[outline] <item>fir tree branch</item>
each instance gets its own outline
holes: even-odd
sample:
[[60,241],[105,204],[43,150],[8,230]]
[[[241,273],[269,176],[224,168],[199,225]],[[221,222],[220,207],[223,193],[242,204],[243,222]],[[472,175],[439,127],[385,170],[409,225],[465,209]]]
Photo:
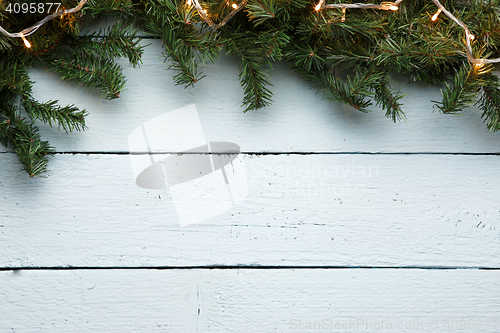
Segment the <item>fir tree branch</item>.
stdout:
[[120,67],[111,60],[99,58],[95,56],[84,53],[79,53],[65,52],[61,54],[61,59],[57,59],[53,58],[49,60],[48,65],[50,69],[58,73],[63,80],[76,80],[77,83],[81,82],[85,86],[90,86],[99,90],[106,99],[111,99],[118,98],[125,85],[126,80]]
[[479,79],[477,69],[475,69],[473,65],[466,64],[457,71],[455,76],[453,85],[451,85],[447,82],[445,83],[446,89],[442,92],[443,98],[442,102],[432,101],[436,103],[434,106],[444,113],[458,113],[464,108],[473,104],[475,98],[478,93],[481,86],[481,82]]
[[[11,122],[10,118],[16,119],[17,117],[15,108],[11,105],[7,104],[3,104],[5,105],[0,105],[0,143],[7,148],[13,149],[15,147],[15,143],[14,139],[15,137],[15,126],[10,126]],[[3,94],[0,90],[0,98]]]
[[22,95],[26,91],[30,91],[32,82],[29,79],[28,73],[26,69],[26,66],[22,64],[23,58],[16,60],[12,58],[8,57],[3,58],[0,52],[0,91],[7,90],[2,93],[6,94],[8,90],[10,94],[15,95]]
[[380,37],[383,30],[383,21],[375,19],[373,20],[364,20],[352,19],[342,22],[339,14],[335,20],[329,21],[328,27],[332,38],[337,39],[337,38],[341,39],[346,43],[354,35],[358,38],[363,37],[366,39],[375,40]]
[[276,0],[279,4],[278,10],[276,14],[276,18],[288,25],[292,19],[292,17],[297,15],[297,13],[301,13],[309,4],[309,0]]
[[445,39],[409,40],[404,36],[394,41],[390,36],[379,42],[379,50],[380,54],[375,59],[377,64],[384,67],[393,68],[399,73],[409,73],[413,81],[422,81],[429,84],[434,84],[442,82],[447,78],[448,71],[456,66],[460,58],[460,52],[455,48],[453,44]]
[[[35,100],[32,95],[32,87],[34,82],[30,81],[28,74],[24,68],[19,66],[18,62],[10,62],[7,67],[3,62],[0,62],[0,90],[2,96],[6,97],[4,101],[0,105],[9,105],[16,96],[20,96],[22,105],[24,109],[30,116],[32,120],[38,119],[52,126],[52,121],[58,122],[58,126],[63,128],[67,132],[74,129],[81,130],[85,130],[85,120],[84,118],[87,114],[85,110],[81,111],[73,105],[62,107],[56,105],[57,101],[50,101],[45,103],[41,103]],[[10,69],[4,72],[1,69]]]
[[[319,43],[311,43],[303,44],[296,41],[293,41],[288,48],[284,58],[292,63],[294,68],[298,69],[303,74],[307,76],[311,76],[310,79],[315,79],[318,75],[314,73],[322,72],[326,67],[325,60],[327,56]],[[315,74],[308,75],[312,72]]]
[[261,61],[261,57],[250,54],[253,52],[240,52],[241,59],[241,63],[239,68],[240,74],[239,76],[241,83],[244,87],[244,93],[243,106],[246,107],[244,111],[245,112],[252,110],[256,110],[270,105],[273,101],[271,91],[265,86],[273,86],[270,82],[270,76],[266,69],[265,65]]
[[2,35],[0,35],[0,51],[6,51],[11,49],[12,47],[9,42],[9,39],[6,37]]
[[183,1],[177,0],[160,0],[157,2],[147,4],[146,10],[148,14],[145,26],[146,30],[161,38],[162,39],[165,52],[166,60],[170,62],[168,67],[180,71],[173,77],[177,85],[191,86],[203,77],[201,72],[198,71],[198,60],[204,64],[206,60],[213,61],[218,57],[218,53],[221,48],[220,39],[217,32],[204,28],[200,27],[198,14],[194,8],[189,8]]
[[141,61],[141,57],[144,50],[144,46],[139,46],[140,38],[136,37],[137,30],[128,28],[122,23],[117,23],[111,27],[97,32],[80,36],[75,36],[70,45],[74,48],[74,50],[93,55],[96,55],[102,58],[106,58],[125,57],[129,59],[129,63],[136,67]]
[[81,111],[73,105],[62,107],[56,105],[57,101],[50,101],[43,103],[41,103],[31,98],[26,98],[22,100],[22,105],[26,112],[30,115],[32,119],[38,119],[52,127],[52,122],[56,122],[58,124],[58,128],[63,128],[68,133],[74,130],[81,131],[87,129],[85,122],[85,117],[89,114],[84,110]]
[[275,18],[278,7],[277,1],[273,0],[250,0],[247,4],[245,8],[245,12],[247,12],[250,21],[253,21],[254,27],[260,25],[267,21]]
[[326,88],[332,99],[347,104],[360,111],[364,112],[368,112],[367,107],[372,105],[371,101],[365,99],[376,94],[371,91],[373,86],[376,86],[383,76],[381,74],[371,69],[369,70],[355,72],[357,74],[347,76],[347,80],[345,81],[337,77],[332,73],[327,72],[321,73],[320,78],[322,84]]
[[49,146],[48,141],[42,141],[38,132],[38,127],[34,126],[32,122],[28,122],[20,118],[14,107],[10,106],[0,111],[0,142],[7,147],[13,149],[16,153],[24,171],[28,173],[30,177],[41,175],[46,171],[48,161],[47,157],[53,152],[53,148]]
[[482,87],[479,100],[475,104],[479,106],[480,110],[483,112],[481,116],[486,124],[488,129],[495,132],[500,130],[500,86],[498,82],[498,78],[496,76],[489,74],[486,83]]
[[375,92],[374,99],[376,102],[376,104],[386,110],[386,117],[392,119],[396,123],[397,121],[404,120],[406,121],[406,117],[404,113],[401,108],[399,101],[403,96],[400,91],[395,91],[391,89],[388,80],[384,75],[377,83],[373,88]]
[[97,17],[104,14],[109,14],[115,17],[120,18],[131,18],[135,13],[133,0],[88,0],[87,5],[83,7],[81,11],[83,15],[89,14],[93,17]]
[[164,42],[164,45],[166,60],[170,62],[168,66],[180,72],[173,77],[176,84],[185,86],[186,88],[193,85],[204,77],[201,72],[198,71],[198,64],[195,52],[192,48],[186,46],[178,36],[171,30],[167,29],[162,32],[161,36]]
[[241,84],[244,88],[244,94],[243,105],[245,108],[244,112],[255,110],[268,106],[273,102],[271,98],[273,93],[266,86],[271,86],[269,70],[271,69],[271,64],[269,59],[258,49],[252,47],[254,44],[259,43],[259,36],[235,32],[230,35],[227,44],[228,54],[234,55],[236,54],[242,59],[239,68],[239,76]]

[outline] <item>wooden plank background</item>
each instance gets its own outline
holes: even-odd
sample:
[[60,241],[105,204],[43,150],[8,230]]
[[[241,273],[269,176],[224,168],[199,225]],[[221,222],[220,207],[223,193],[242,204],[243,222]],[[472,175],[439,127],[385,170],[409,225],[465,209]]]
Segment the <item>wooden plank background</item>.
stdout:
[[0,314],[2,331],[29,332],[241,332],[403,332],[498,332],[499,279],[496,271],[386,269],[382,270],[350,269],[338,270],[326,269],[274,270],[270,269],[178,270],[75,270],[0,272],[4,302],[9,306]]
[[[367,115],[329,100],[283,63],[276,64],[272,77],[275,104],[261,111],[244,113],[240,106],[243,96],[238,80],[238,60],[224,56],[203,70],[207,76],[193,88],[176,87],[162,58],[160,41],[149,39],[141,68],[132,69],[122,60],[128,88],[118,100],[105,101],[94,91],[60,79],[41,68],[32,69],[31,78],[36,81],[34,94],[42,101],[58,98],[62,104],[74,104],[89,111],[88,131],[68,134],[41,125],[41,134],[57,148],[46,177],[30,179],[19,171],[16,155],[0,147],[0,309],[0,332],[98,332],[297,332],[412,332],[416,330],[432,332],[500,332],[500,277],[499,134],[488,132],[476,108],[469,108],[460,116],[445,115],[433,110],[431,100],[440,100],[439,87],[428,87],[398,78],[394,84],[408,95],[402,100],[409,121],[394,124],[377,108]],[[150,119],[191,104],[197,108],[207,141],[233,142],[240,146],[247,175],[248,194],[242,203],[220,215],[196,224],[180,226],[170,190],[148,190],[136,186],[128,153],[128,136],[134,129]],[[365,325],[380,322],[420,326],[393,328]],[[306,327],[325,320],[331,324],[322,328]],[[330,326],[354,321],[358,324],[344,328]]]

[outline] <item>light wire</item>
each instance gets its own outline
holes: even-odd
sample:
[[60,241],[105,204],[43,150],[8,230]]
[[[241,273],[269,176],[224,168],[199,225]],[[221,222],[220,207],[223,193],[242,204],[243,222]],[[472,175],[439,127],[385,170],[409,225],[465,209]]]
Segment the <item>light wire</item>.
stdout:
[[88,0],[81,0],[79,4],[76,7],[55,13],[47,16],[42,20],[36,23],[32,26],[23,30],[18,33],[11,33],[6,30],[0,26],[0,32],[9,37],[16,38],[20,38],[24,39],[24,37],[29,35],[35,32],[36,30],[49,21],[57,17],[62,15],[76,12],[80,10],[87,1]]
[[[434,4],[438,7],[438,12],[433,16],[432,21],[436,19],[440,12],[443,12],[447,17],[451,19],[461,27],[464,29],[466,37],[466,56],[469,62],[481,66],[484,64],[496,63],[500,62],[500,58],[492,59],[488,59],[474,58],[472,50],[471,41],[475,38],[470,32],[467,26],[450,12],[437,0],[432,0]],[[404,0],[398,0],[394,3],[390,2],[383,2],[379,5],[375,4],[364,4],[360,3],[350,4],[335,4],[323,5],[326,0],[322,0],[316,5],[315,10],[319,11],[322,7],[327,9],[332,8],[356,8],[365,9],[369,8],[385,10],[398,10],[398,5]],[[342,21],[345,21],[345,12],[343,12]]]
[[[214,30],[216,30],[222,27],[238,12],[245,6],[248,0],[244,0],[235,8],[234,3],[233,6],[233,10],[223,19],[221,23],[217,24],[214,23],[208,16],[206,12],[201,6],[198,0],[192,0],[196,9],[198,13],[205,22]],[[191,1],[189,0],[188,1],[188,5],[189,5]]]
[[[464,29],[466,37],[466,57],[472,64],[480,65],[500,62],[500,58],[492,59],[488,59],[474,58],[472,50],[471,41],[475,38],[470,32],[467,26],[450,12],[437,0],[431,0],[438,7],[438,11],[433,18],[433,22],[437,16],[441,12]],[[30,35],[47,22],[65,14],[73,13],[79,11],[87,2],[87,0],[81,0],[78,6],[49,15],[32,26],[17,33],[11,33],[0,26],[0,32],[9,37],[16,38],[22,38],[28,47],[29,44],[25,38]],[[356,9],[365,9],[398,10],[398,5],[404,0],[398,0],[395,2],[383,2],[380,4],[365,4],[361,3],[347,4],[332,4],[324,5],[325,0],[322,0],[315,6],[315,10],[318,11],[323,8],[327,9],[334,8],[341,8],[343,11],[342,21],[345,21],[345,8]],[[239,5],[233,4],[233,10],[219,24],[215,24],[208,16],[206,12],[201,6],[198,0],[192,0],[197,11],[201,18],[214,30],[221,28],[238,12],[245,6],[248,0],[242,0]],[[188,0],[188,5],[191,5],[191,0]]]

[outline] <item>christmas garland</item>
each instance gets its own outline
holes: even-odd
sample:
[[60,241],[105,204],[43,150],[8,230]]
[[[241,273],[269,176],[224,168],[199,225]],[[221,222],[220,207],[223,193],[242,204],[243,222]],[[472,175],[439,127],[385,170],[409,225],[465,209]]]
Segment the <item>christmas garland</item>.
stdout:
[[[443,113],[456,113],[473,104],[477,105],[489,130],[500,130],[500,84],[493,72],[498,61],[500,38],[500,0],[449,0],[441,4],[438,0],[402,0],[384,3],[347,3],[343,0],[318,1],[306,0],[243,0],[239,2],[223,0],[61,0],[57,3],[37,3],[33,0],[0,0],[0,143],[16,152],[25,171],[32,177],[46,172],[48,158],[55,151],[47,141],[42,140],[34,123],[37,119],[51,126],[56,124],[67,132],[84,129],[87,112],[72,105],[59,107],[57,101],[39,102],[33,97],[28,68],[41,63],[49,70],[58,73],[63,80],[73,80],[99,90],[105,99],[118,98],[126,83],[121,68],[113,60],[125,56],[134,67],[140,64],[143,48],[135,32],[139,29],[161,39],[169,67],[177,71],[174,80],[177,85],[192,86],[203,77],[200,64],[215,60],[222,51],[240,58],[239,78],[244,91],[243,105],[246,111],[262,108],[272,103],[270,75],[274,61],[286,61],[306,78],[314,82],[334,100],[347,104],[364,113],[374,103],[381,107],[394,122],[405,118],[400,101],[403,95],[390,86],[390,71],[406,75],[412,80],[432,84],[444,84],[443,98],[434,105]],[[95,33],[80,34],[80,27],[90,18],[97,18],[112,15],[118,23],[108,29]]]

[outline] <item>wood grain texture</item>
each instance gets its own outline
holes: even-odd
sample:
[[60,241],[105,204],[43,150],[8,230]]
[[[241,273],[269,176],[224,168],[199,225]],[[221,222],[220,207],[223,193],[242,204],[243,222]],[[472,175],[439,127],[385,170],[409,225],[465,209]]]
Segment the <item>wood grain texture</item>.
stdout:
[[[284,63],[277,63],[272,74],[274,104],[264,110],[242,113],[243,90],[238,81],[238,60],[225,56],[203,69],[206,77],[191,88],[176,87],[161,55],[161,42],[148,39],[142,67],[133,69],[121,58],[128,89],[117,100],[105,101],[90,89],[65,81],[39,67],[31,70],[35,96],[41,101],[59,99],[61,105],[70,104],[89,110],[88,131],[68,134],[41,124],[39,132],[61,152],[80,152],[76,154],[58,154],[50,160],[48,177],[30,179],[24,174],[19,176],[16,156],[0,146],[0,269],[0,332],[297,332],[500,332],[500,271],[474,268],[500,268],[500,214],[498,182],[500,135],[488,132],[476,108],[466,109],[462,116],[444,115],[433,111],[431,100],[441,100],[440,87],[428,87],[398,78],[394,84],[407,94],[402,103],[409,122],[393,124],[378,108],[367,114],[329,100]],[[242,148],[249,192],[243,202],[218,216],[199,223],[181,227],[172,190],[146,190],[136,185],[128,154],[130,132],[152,118],[194,104],[198,111],[206,142],[233,142]],[[198,266],[205,269],[144,269],[154,267],[181,267]],[[94,22],[94,29],[105,28],[110,22]],[[193,191],[210,191],[199,182]],[[381,267],[416,267],[420,269],[390,269]],[[306,328],[318,322],[324,329]],[[227,269],[208,269],[212,266],[232,266]],[[251,153],[277,151],[277,155]],[[242,265],[261,268],[238,269]],[[43,270],[13,269],[39,267]],[[315,265],[318,269],[296,268]],[[462,320],[469,326],[461,330]]]
[[[56,266],[125,266],[259,265],[398,266],[500,267],[498,184],[493,178],[500,166],[500,156],[442,155],[246,155],[244,159],[248,184],[248,195],[242,203],[218,216],[200,223],[181,227],[169,190],[149,190],[138,187],[132,174],[129,155],[58,155],[51,160],[51,171],[47,178],[30,179],[12,172],[15,154],[2,154],[0,169],[4,175],[0,184],[0,253],[0,267]],[[204,194],[207,189],[200,186],[194,190]]]
[[98,93],[74,83],[61,81],[56,74],[47,72],[42,68],[33,69],[29,76],[35,81],[34,94],[40,101],[59,99],[62,105],[73,104],[90,112],[87,122],[89,128],[86,132],[67,135],[62,131],[41,125],[41,134],[61,151],[127,151],[127,136],[137,126],[150,119],[169,111],[192,104],[197,106],[205,133],[208,141],[226,141],[238,143],[244,152],[261,152],[265,151],[286,152],[300,151],[359,152],[499,152],[500,136],[487,130],[480,117],[480,111],[476,108],[469,108],[464,111],[463,116],[445,115],[433,110],[432,100],[441,100],[440,87],[430,87],[408,82],[402,78],[396,80],[393,87],[401,87],[406,96],[402,101],[409,121],[395,124],[385,117],[383,111],[375,107],[373,112],[365,114],[339,103],[330,101],[310,83],[296,73],[285,63],[277,63],[272,74],[274,105],[258,111],[242,113],[243,90],[238,81],[238,59],[224,56],[202,70],[207,75],[192,88],[185,89],[174,85],[172,78],[176,71],[168,71],[162,55],[161,42],[157,40],[144,40],[143,44],[152,44],[146,48],[141,67],[133,70],[123,58],[119,60],[128,79],[126,90],[119,99],[108,101],[99,98]]
[[[0,331],[7,332],[228,332],[243,333],[268,332],[497,332],[500,324],[500,271],[454,270],[423,270],[391,269],[377,270],[355,269],[280,270],[266,269],[236,270],[104,270],[0,272],[3,306],[0,315]],[[461,319],[470,327],[463,329],[450,329],[444,325],[460,325]],[[323,328],[305,329],[313,324],[330,325]],[[335,329],[335,325],[345,325],[342,329]]]

